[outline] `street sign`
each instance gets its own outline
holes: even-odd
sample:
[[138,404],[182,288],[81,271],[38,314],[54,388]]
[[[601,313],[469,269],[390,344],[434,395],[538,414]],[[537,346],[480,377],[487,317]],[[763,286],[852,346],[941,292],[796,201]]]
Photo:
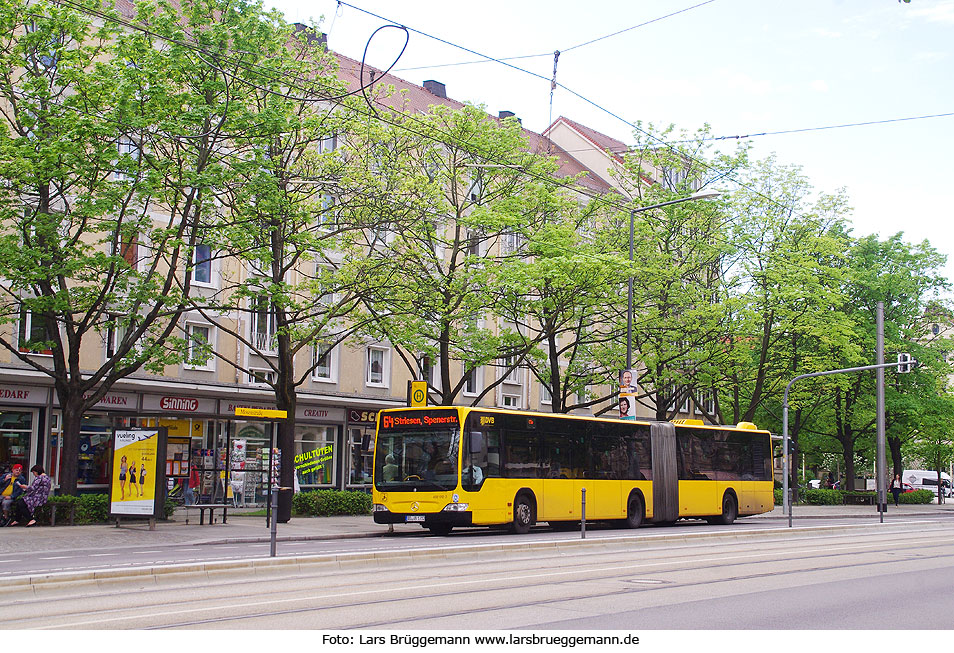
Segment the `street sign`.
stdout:
[[267,418],[278,418],[283,419],[287,418],[287,411],[283,410],[271,409],[241,407],[235,407],[235,416]]
[[408,400],[408,405],[412,407],[423,407],[427,405],[427,381],[415,380],[413,381],[409,381]]

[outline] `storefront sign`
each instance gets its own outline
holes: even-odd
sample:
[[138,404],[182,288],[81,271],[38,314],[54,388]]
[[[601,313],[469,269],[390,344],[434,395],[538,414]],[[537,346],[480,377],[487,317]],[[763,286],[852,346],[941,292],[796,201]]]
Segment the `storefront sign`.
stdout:
[[46,405],[50,390],[44,388],[23,386],[5,385],[0,385],[0,403],[11,405],[28,405],[37,406]]
[[[109,392],[100,399],[91,409],[118,411],[135,411],[139,410],[138,401],[139,396],[134,393],[129,393]],[[58,399],[54,392],[54,405],[60,406]],[[88,393],[83,397],[88,397],[93,393]]]
[[311,472],[315,472],[331,461],[333,456],[333,445],[328,445],[323,447],[317,448],[300,453],[295,456],[295,470],[300,476]]
[[113,435],[113,462],[110,483],[110,515],[147,516],[159,516],[158,511],[162,509],[159,499],[163,494],[158,490],[163,487],[165,466],[166,449],[166,431],[161,429],[138,429],[116,430]]
[[334,423],[343,423],[345,416],[345,410],[342,408],[318,407],[314,406],[299,406],[296,409],[296,419],[304,421]]
[[349,409],[349,421],[352,423],[367,423],[372,424],[376,423],[377,411],[366,411],[354,409]]
[[143,412],[170,413],[192,415],[202,414],[207,415],[213,415],[216,411],[216,399],[201,398],[171,393],[166,395],[143,395]]
[[269,410],[277,409],[275,403],[253,402],[240,402],[223,400],[219,400],[219,407],[218,414],[228,417],[235,417],[237,408],[251,408]]

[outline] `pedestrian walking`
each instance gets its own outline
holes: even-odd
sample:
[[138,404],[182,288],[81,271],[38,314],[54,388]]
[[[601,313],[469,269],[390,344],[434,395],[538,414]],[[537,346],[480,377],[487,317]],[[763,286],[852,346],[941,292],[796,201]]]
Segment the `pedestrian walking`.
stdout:
[[14,504],[14,521],[9,524],[14,527],[23,521],[27,527],[35,526],[36,521],[34,515],[36,509],[47,502],[51,486],[51,478],[46,475],[42,466],[36,465],[30,470],[34,475],[34,480],[29,487],[24,484],[19,485],[24,491]]
[[896,507],[899,507],[899,497],[903,490],[903,485],[900,474],[895,474],[894,478],[890,484],[890,489],[892,493]]

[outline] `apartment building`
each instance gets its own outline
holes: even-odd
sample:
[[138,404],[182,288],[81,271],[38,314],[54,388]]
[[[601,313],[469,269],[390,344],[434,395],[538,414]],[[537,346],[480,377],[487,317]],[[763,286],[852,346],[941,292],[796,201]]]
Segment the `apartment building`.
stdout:
[[[61,459],[61,408],[49,377],[34,366],[48,366],[49,352],[30,351],[27,362],[8,351],[0,351],[0,465],[43,463],[55,478],[63,465],[77,465],[80,491],[101,491],[107,487],[110,461],[110,434],[115,428],[167,426],[171,443],[166,472],[174,485],[184,486],[191,471],[201,471],[200,495],[219,500],[229,494],[247,503],[262,503],[268,488],[267,469],[276,438],[274,421],[236,418],[235,407],[275,408],[275,396],[269,385],[268,357],[275,355],[276,323],[268,311],[251,308],[243,313],[212,318],[199,308],[184,313],[178,325],[187,347],[196,347],[196,353],[160,372],[140,371],[119,380],[83,417],[78,461]],[[321,464],[297,476],[302,488],[367,489],[371,476],[376,411],[405,404],[408,380],[419,376],[436,385],[439,362],[412,354],[418,369],[411,369],[389,341],[350,338],[342,342],[321,342],[298,353],[302,369],[314,368],[297,391],[295,454],[307,458],[320,451]],[[558,158],[558,176],[577,176],[582,202],[587,195],[619,192],[611,173],[626,145],[566,118],[560,118],[542,134],[523,130],[530,148]],[[515,361],[501,360],[498,366],[483,366],[469,371],[459,402],[532,410],[549,410],[549,391]],[[209,245],[199,242],[189,273],[193,290],[198,296],[219,292],[226,281],[254,273],[235,260],[216,256]],[[375,74],[377,83],[393,86],[401,92],[382,99],[409,112],[420,112],[437,103],[457,110],[465,105],[448,97],[444,84],[431,80],[420,86],[365,67],[365,75]],[[99,343],[87,342],[80,359],[92,370],[116,347],[117,334],[107,330]],[[26,311],[4,337],[21,345],[42,338],[42,329]],[[359,62],[337,54],[340,79],[352,90],[361,86]],[[612,397],[612,384],[590,388],[578,398],[581,405],[587,398]],[[580,414],[592,414],[612,408],[612,398],[579,409]],[[504,239],[488,247],[515,248],[515,244]],[[138,242],[144,261],[148,255],[148,242]],[[449,360],[448,365],[464,374],[461,362]],[[338,145],[333,138],[322,146],[333,149]],[[203,346],[216,352],[214,356],[200,353]],[[482,391],[499,380],[491,393]],[[502,110],[499,119],[513,115]]]

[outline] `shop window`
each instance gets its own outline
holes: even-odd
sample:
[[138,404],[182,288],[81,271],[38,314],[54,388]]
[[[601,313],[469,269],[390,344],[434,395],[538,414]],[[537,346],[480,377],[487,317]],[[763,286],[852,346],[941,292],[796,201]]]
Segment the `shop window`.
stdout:
[[298,425],[295,431],[295,469],[299,484],[301,487],[332,485],[335,481],[334,471],[337,467],[337,458],[334,445],[336,430],[335,426],[320,426]]
[[[106,415],[88,414],[83,416],[80,429],[79,456],[75,463],[66,462],[65,464],[77,464],[77,485],[83,487],[105,487],[109,484],[108,472],[111,447],[111,433],[113,426],[111,419]],[[59,414],[54,414],[51,431],[51,443],[50,468],[58,479],[63,462],[61,455],[62,447]]]
[[0,469],[7,471],[15,464],[20,464],[26,472],[31,466],[30,455],[32,436],[33,413],[24,411],[0,411]]
[[348,466],[349,472],[348,485],[366,485],[372,483],[372,472],[374,448],[374,433],[372,428],[359,428],[349,428],[349,455]]

